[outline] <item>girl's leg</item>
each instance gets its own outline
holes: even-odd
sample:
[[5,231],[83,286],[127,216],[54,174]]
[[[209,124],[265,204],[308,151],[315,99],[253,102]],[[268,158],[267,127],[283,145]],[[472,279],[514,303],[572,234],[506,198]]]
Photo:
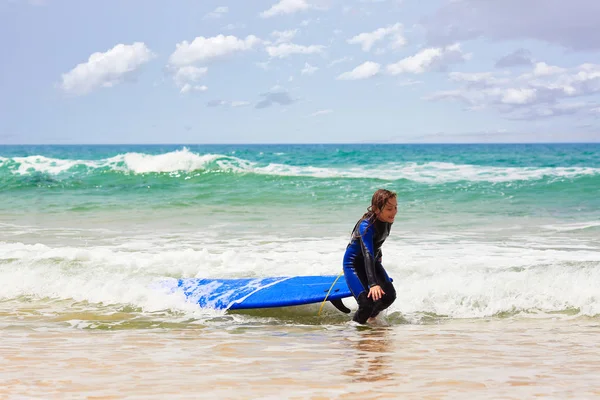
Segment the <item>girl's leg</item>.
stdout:
[[381,287],[385,294],[382,297],[382,298],[375,302],[372,313],[370,316],[372,318],[376,317],[380,312],[386,309],[395,301],[396,297],[396,292],[394,287],[390,279],[382,265],[378,263],[376,273]]
[[382,298],[375,302],[372,312],[370,316],[372,318],[376,317],[380,312],[386,309],[395,301],[396,297],[396,292],[394,287],[391,282],[387,281],[381,285],[382,288],[385,293]]
[[358,309],[353,316],[353,320],[364,325],[373,312],[373,308],[375,304],[372,299],[367,297],[368,291],[357,273],[356,269],[352,266],[348,265],[344,265],[344,273],[348,287],[349,287],[358,304]]

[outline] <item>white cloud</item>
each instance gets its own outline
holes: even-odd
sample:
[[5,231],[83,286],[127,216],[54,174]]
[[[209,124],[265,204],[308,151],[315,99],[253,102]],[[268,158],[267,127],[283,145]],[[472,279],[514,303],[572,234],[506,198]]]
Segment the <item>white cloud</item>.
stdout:
[[495,40],[514,40],[533,39],[559,45],[572,50],[600,50],[599,32],[600,22],[600,1],[592,0],[529,0],[525,1],[519,0],[486,1],[476,0],[461,0],[459,1],[449,1],[432,15],[424,18],[422,22],[427,32],[428,42],[433,45],[444,45],[456,42],[483,37]]
[[535,64],[535,67],[533,73],[534,76],[545,76],[557,74],[564,72],[566,70],[563,68],[558,67],[554,66],[551,66],[543,62],[539,62]]
[[519,89],[511,88],[507,88],[503,93],[501,98],[501,102],[507,104],[527,104],[531,103],[535,100],[536,96],[536,90],[528,88],[517,88]]
[[274,46],[267,46],[266,50],[270,57],[285,58],[294,54],[313,54],[322,53],[324,46],[320,45],[311,45],[307,46],[290,43],[284,43]]
[[305,27],[311,24],[316,24],[320,22],[320,18],[308,18],[310,19],[306,19],[300,22],[300,26]]
[[481,88],[486,87],[497,86],[497,85],[509,83],[510,79],[504,76],[500,77],[495,77],[493,73],[489,72],[481,73],[473,73],[451,72],[449,75],[450,80],[456,82],[462,82],[466,83],[470,87],[479,87]]
[[278,31],[273,31],[270,35],[276,38],[275,44],[286,43],[291,42],[291,40],[295,37],[298,32],[298,29],[292,29],[294,30]]
[[243,40],[231,35],[226,36],[222,35],[217,36],[208,38],[201,36],[197,37],[190,43],[186,41],[177,44],[175,52],[169,57],[169,64],[172,66],[182,66],[197,63],[203,63],[227,56],[234,53],[253,49],[258,44],[262,41],[253,35],[249,35]]
[[180,93],[184,94],[193,91],[197,91],[202,92],[208,90],[208,87],[204,85],[196,85],[186,84],[181,87]]
[[593,115],[593,110],[597,103],[591,102],[574,102],[573,99],[591,96],[600,95],[600,65],[592,64],[583,64],[574,68],[566,68],[549,65],[545,63],[537,63],[530,72],[515,76],[503,73],[499,76],[491,72],[479,73],[465,73],[453,72],[449,74],[450,80],[464,86],[455,90],[437,92],[424,98],[433,101],[454,100],[466,104],[470,110],[474,110],[490,108],[495,109],[509,119],[532,119],[543,118],[580,113],[584,116]]
[[119,83],[129,74],[135,71],[150,60],[155,56],[144,43],[138,42],[131,45],[119,44],[104,53],[99,52],[93,53],[89,58],[87,62],[79,64],[70,71],[62,75],[62,79],[61,88],[66,92],[77,94],[84,94],[100,87],[111,87]]
[[240,101],[218,100],[212,100],[207,103],[207,106],[212,107],[217,107],[221,106],[230,107],[234,108],[247,106],[251,104],[250,102],[246,101]]
[[221,17],[229,11],[228,7],[224,6],[219,6],[221,7],[214,8],[216,9],[209,13],[204,16],[205,19],[216,19]]
[[261,18],[268,18],[279,15],[286,14],[292,14],[301,11],[305,11],[315,7],[310,4],[304,0],[282,0],[277,3],[267,10],[260,13]]
[[406,40],[402,34],[402,24],[396,22],[396,24],[388,26],[384,28],[380,28],[374,31],[362,33],[353,37],[347,41],[350,44],[359,44],[363,51],[367,52],[371,50],[372,46],[377,42],[384,40],[386,37],[391,36],[391,42],[390,47],[397,48],[404,46],[406,44]]
[[343,80],[355,80],[371,78],[379,73],[381,68],[380,64],[368,61],[358,66],[351,71],[340,74],[336,79]]
[[409,73],[418,74],[433,70],[442,70],[446,67],[451,64],[462,62],[470,57],[462,52],[459,44],[455,44],[442,48],[427,48],[412,56],[403,59],[396,63],[387,65],[387,69],[390,74],[395,75],[403,73]]
[[318,67],[313,66],[308,63],[305,63],[305,65],[301,72],[302,75],[311,75],[319,69]]
[[173,78],[176,85],[179,88],[181,93],[186,93],[192,91],[204,91],[208,89],[205,85],[198,85],[196,84],[200,79],[206,75],[208,68],[204,67],[200,68],[193,66],[185,66],[178,69],[174,75]]
[[323,109],[325,110],[320,110],[315,112],[309,115],[312,117],[313,117],[330,114],[333,113],[333,110],[329,109]]

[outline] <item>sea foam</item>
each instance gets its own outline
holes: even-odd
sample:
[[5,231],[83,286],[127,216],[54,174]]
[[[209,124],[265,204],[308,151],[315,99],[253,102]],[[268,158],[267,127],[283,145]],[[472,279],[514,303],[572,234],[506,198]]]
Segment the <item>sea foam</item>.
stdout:
[[42,156],[17,157],[3,160],[3,165],[8,165],[12,173],[24,175],[34,172],[47,173],[53,175],[67,173],[75,167],[84,166],[89,169],[88,174],[98,169],[107,169],[119,172],[137,174],[160,173],[178,173],[187,174],[199,171],[207,173],[220,172],[282,176],[322,178],[363,178],[393,181],[402,179],[429,184],[466,181],[479,182],[504,182],[545,179],[568,179],[583,176],[600,175],[600,168],[584,167],[505,167],[450,163],[446,162],[390,162],[382,164],[370,164],[359,166],[332,167],[313,165],[304,166],[275,163],[261,163],[223,154],[198,154],[184,149],[156,155],[132,152],[100,160],[75,160],[50,158]]

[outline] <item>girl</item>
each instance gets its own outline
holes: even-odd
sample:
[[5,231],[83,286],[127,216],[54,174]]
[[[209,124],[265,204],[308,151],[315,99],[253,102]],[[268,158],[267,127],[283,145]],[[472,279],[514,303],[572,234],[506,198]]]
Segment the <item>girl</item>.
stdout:
[[369,319],[374,318],[382,311],[390,306],[396,298],[396,293],[391,281],[381,263],[382,259],[381,247],[388,236],[397,211],[397,204],[396,193],[383,189],[379,189],[372,196],[371,205],[354,227],[351,240],[347,247],[343,260],[343,268],[346,281],[358,304],[358,309],[354,315],[353,320],[364,325]]

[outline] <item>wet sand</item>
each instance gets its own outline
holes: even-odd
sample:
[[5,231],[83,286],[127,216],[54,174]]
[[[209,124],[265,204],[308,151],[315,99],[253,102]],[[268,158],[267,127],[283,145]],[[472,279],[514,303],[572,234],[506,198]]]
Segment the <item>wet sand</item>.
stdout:
[[579,318],[516,318],[463,321],[452,321],[422,325],[408,324],[363,328],[346,323],[326,325],[275,324],[250,323],[246,324],[210,323],[182,329],[148,329],[94,330],[65,327],[59,324],[5,324],[0,331],[0,398],[61,398],[119,399],[128,398],[310,399],[387,399],[404,398],[427,399],[457,398],[472,399],[574,398],[581,399],[600,397],[600,348],[597,344],[600,327],[599,319]]

